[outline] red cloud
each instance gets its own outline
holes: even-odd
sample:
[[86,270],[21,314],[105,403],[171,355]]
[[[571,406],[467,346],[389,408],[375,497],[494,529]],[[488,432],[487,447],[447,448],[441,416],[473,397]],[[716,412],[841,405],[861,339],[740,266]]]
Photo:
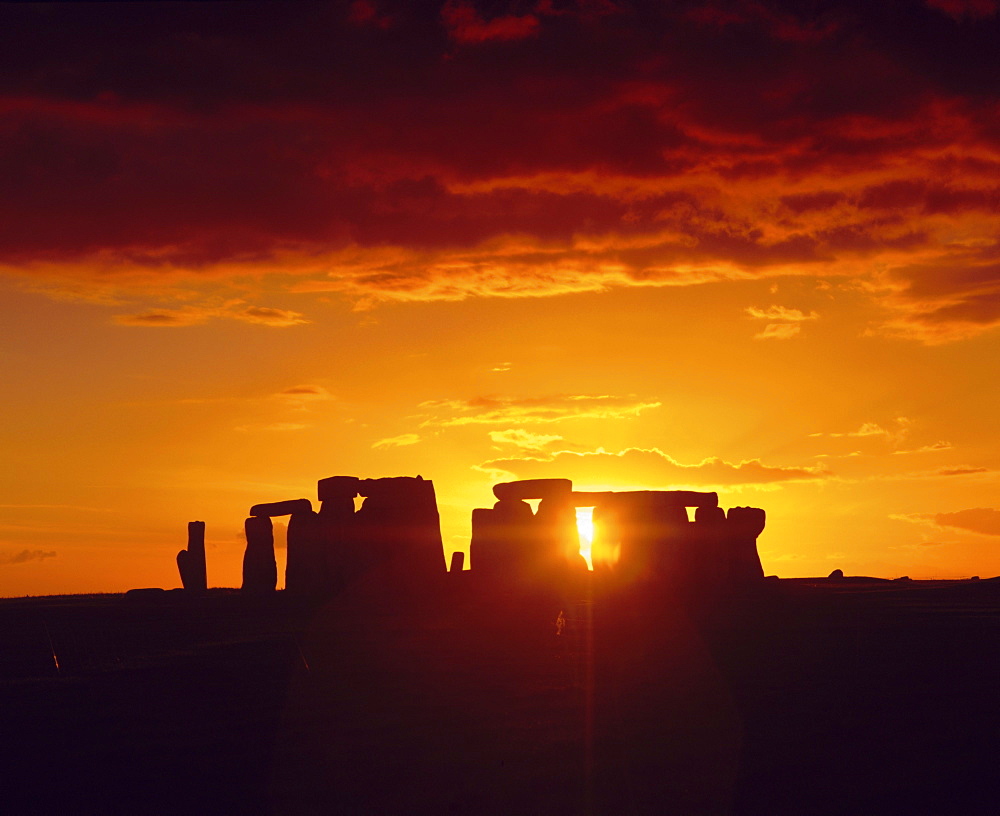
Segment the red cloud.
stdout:
[[[978,18],[943,27],[939,12],[917,7],[901,26],[894,6],[871,15],[835,8],[813,17],[787,3],[730,2],[696,13],[675,4],[632,5],[599,24],[600,3],[539,3],[489,15],[467,1],[425,7],[388,0],[353,4],[350,25],[342,7],[318,3],[296,17],[272,5],[237,21],[209,3],[115,8],[113,19],[75,3],[42,13],[30,3],[10,9],[20,33],[17,48],[0,53],[0,269],[68,291],[99,290],[104,298],[141,287],[224,286],[226,279],[283,273],[299,291],[334,291],[367,306],[381,300],[538,296],[625,286],[673,285],[789,274],[852,277],[886,308],[880,330],[933,342],[987,330],[995,324],[996,212],[1000,199],[1000,111],[984,47],[995,23]],[[146,324],[190,321],[192,312],[140,306],[128,320]],[[57,48],[51,40],[52,14],[81,35]],[[459,48],[450,44],[514,40],[517,48]],[[245,319],[282,322],[281,314],[246,314]],[[806,44],[794,31],[823,33]],[[741,48],[727,47],[738,27]]]
[[486,21],[480,17],[473,3],[466,0],[447,0],[441,12],[441,16],[448,30],[449,36],[460,43],[478,43],[494,40],[500,41],[517,40],[537,34],[539,26],[539,19],[533,14],[519,16],[506,14]]

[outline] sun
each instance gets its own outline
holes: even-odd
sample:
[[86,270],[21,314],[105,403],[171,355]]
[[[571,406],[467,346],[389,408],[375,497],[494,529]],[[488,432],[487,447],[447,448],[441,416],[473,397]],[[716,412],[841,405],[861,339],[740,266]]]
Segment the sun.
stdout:
[[589,569],[593,570],[592,559],[592,546],[594,534],[593,517],[593,508],[589,507],[576,508],[576,522],[580,543],[580,547],[579,551],[586,561]]

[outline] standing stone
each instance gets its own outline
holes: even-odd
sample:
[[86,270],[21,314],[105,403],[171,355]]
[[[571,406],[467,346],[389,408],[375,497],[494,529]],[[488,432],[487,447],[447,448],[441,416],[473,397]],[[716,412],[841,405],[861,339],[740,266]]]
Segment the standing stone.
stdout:
[[496,502],[492,509],[475,509],[472,513],[472,541],[470,545],[470,555],[471,565],[476,574],[504,583],[518,582],[526,579],[530,573],[532,559],[535,555],[534,514],[526,502],[514,499],[503,499]]
[[319,515],[311,510],[293,513],[289,520],[287,531],[286,575],[285,588],[290,593],[316,597],[327,593],[331,588],[328,567],[323,521]]
[[358,491],[366,499],[354,518],[354,532],[370,570],[375,570],[382,581],[399,589],[427,588],[446,572],[437,505],[432,481],[417,476],[360,480]]
[[727,536],[732,564],[732,579],[735,584],[744,585],[762,580],[764,575],[757,547],[757,538],[765,527],[766,515],[763,509],[751,507],[736,507],[729,509],[727,516]]
[[[320,493],[322,500],[318,516],[319,534],[322,538],[325,563],[326,590],[331,593],[338,593],[366,570],[363,551],[355,533],[355,515],[354,498],[357,494],[358,479],[353,479],[353,487],[341,484],[339,489],[321,488]],[[332,477],[332,479],[351,479],[354,477]],[[321,485],[332,480],[321,480]]]
[[269,516],[253,516],[244,521],[247,544],[243,561],[243,591],[262,594],[272,592],[276,589],[277,575],[272,522]]
[[183,587],[188,590],[207,590],[207,575],[204,536],[205,538],[205,521],[193,521],[188,523],[188,544],[186,549],[177,553],[177,563]]
[[696,510],[694,522],[690,525],[687,539],[683,544],[678,573],[678,585],[690,600],[697,600],[702,603],[710,603],[715,600],[723,580],[720,567],[728,529],[724,509],[717,507],[700,507]]

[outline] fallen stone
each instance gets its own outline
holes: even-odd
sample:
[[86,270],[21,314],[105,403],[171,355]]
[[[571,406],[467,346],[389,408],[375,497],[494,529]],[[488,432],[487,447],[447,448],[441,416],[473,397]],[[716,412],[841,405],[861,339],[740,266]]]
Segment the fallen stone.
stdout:
[[303,498],[302,499],[288,500],[269,503],[258,504],[251,507],[249,515],[259,517],[274,517],[287,515],[291,515],[295,513],[312,512],[312,506],[310,500]]

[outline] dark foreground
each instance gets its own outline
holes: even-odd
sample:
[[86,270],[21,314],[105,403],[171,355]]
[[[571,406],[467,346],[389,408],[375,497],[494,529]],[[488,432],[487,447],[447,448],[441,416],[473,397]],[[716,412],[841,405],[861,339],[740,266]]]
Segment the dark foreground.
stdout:
[[718,814],[992,814],[998,812],[1000,730],[1000,581],[926,582],[781,581],[712,613],[660,598],[633,595],[565,604],[566,627],[558,636],[551,601],[482,597],[465,577],[426,605],[385,597],[346,598],[312,609],[282,595],[256,600],[218,589],[199,597],[78,596],[0,601],[0,800],[3,813]]

